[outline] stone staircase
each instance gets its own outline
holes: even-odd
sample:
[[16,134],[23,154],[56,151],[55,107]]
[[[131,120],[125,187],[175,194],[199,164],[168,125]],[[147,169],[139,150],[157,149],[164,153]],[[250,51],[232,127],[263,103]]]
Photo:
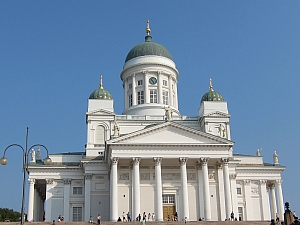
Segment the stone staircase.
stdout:
[[[271,221],[191,221],[186,224],[187,225],[270,225]],[[139,225],[142,223],[138,222],[113,222],[101,221],[101,225],[119,225],[117,224],[124,225]],[[185,223],[180,221],[178,222],[155,222],[149,221],[145,224],[152,225],[185,225]],[[56,222],[56,225],[90,225],[90,223],[84,222]],[[52,225],[52,222],[34,222],[30,223],[25,221],[25,225]],[[0,222],[0,225],[20,225],[20,222]],[[96,223],[93,224],[97,225]]]

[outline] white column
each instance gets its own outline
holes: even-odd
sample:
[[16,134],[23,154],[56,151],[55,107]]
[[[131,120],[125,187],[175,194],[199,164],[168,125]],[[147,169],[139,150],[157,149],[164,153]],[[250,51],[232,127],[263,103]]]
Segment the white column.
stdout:
[[219,217],[219,221],[223,221],[226,217],[225,204],[224,185],[223,172],[222,168],[222,164],[218,162],[216,166],[217,168],[218,183],[219,199],[220,213]]
[[202,164],[203,180],[204,199],[204,204],[205,204],[204,208],[205,220],[207,221],[211,221],[211,210],[210,193],[209,186],[208,169],[208,162],[209,158],[201,158],[200,160]]
[[39,217],[38,219],[40,207],[39,204],[39,194],[37,189],[35,187],[34,192],[34,206],[33,215],[33,219],[35,222],[39,221]]
[[232,211],[231,200],[230,184],[229,175],[229,167],[228,169],[229,158],[223,158],[221,159],[223,168],[224,188],[225,196],[225,202],[226,218],[230,218],[230,215]]
[[189,218],[189,210],[188,193],[187,178],[187,174],[186,165],[188,158],[179,158],[181,174],[181,179],[182,197],[182,208],[183,206],[182,215],[182,219],[185,219],[185,216],[188,220]]
[[28,179],[29,186],[29,190],[28,205],[28,209],[27,220],[30,222],[32,222],[34,218],[33,219],[34,203],[34,189],[35,179]]
[[157,83],[158,90],[157,92],[158,104],[162,104],[163,103],[162,98],[162,83],[161,72],[159,71],[157,71],[157,79],[158,85]]
[[283,199],[282,188],[281,183],[282,185],[282,180],[276,180],[275,183],[277,195],[278,208],[278,212],[280,220],[283,221],[284,219],[284,204]]
[[234,174],[230,174],[229,177],[230,179],[231,193],[232,210],[236,218],[238,218],[238,206],[237,195],[236,180],[236,176],[238,175]]
[[275,189],[275,185],[273,183],[269,183],[268,185],[270,192],[271,202],[272,208],[271,206],[272,210],[271,212],[272,219],[276,220],[274,219],[276,219],[277,207],[276,202]]
[[252,219],[252,214],[253,212],[252,207],[251,190],[251,180],[245,180],[243,181],[244,187],[245,200],[246,206],[246,210],[245,208],[246,214],[245,212],[246,220],[248,221]]
[[150,103],[149,97],[148,82],[148,78],[147,71],[143,71],[144,75],[144,93],[145,91],[144,96],[145,100],[144,98],[144,103]]
[[46,179],[46,201],[45,199],[46,209],[45,213],[46,217],[46,222],[52,222],[53,219],[57,220],[56,219],[56,214],[53,218],[52,215],[52,211],[51,213],[52,207],[52,202],[53,188],[53,184],[54,180],[52,179]]
[[133,203],[132,217],[133,221],[141,212],[140,211],[140,177],[139,166],[141,158],[132,158],[133,170],[133,176],[132,180],[133,184],[132,183],[133,191],[132,195],[133,201],[132,201]]
[[90,205],[91,189],[91,184],[92,174],[85,174],[85,182],[84,203],[84,216],[83,221],[88,221],[90,217],[91,213],[90,209]]
[[153,158],[155,165],[155,201],[156,205],[155,209],[156,221],[163,221],[163,214],[162,195],[162,183],[161,170],[161,166],[162,158]]
[[133,74],[132,77],[132,104],[133,106],[137,104],[136,99],[136,92],[135,88],[136,90],[136,85],[135,74]]
[[71,179],[63,179],[64,184],[63,199],[64,209],[63,213],[64,219],[67,223],[68,222],[70,221],[70,214],[69,216],[70,208],[70,189]]
[[199,204],[199,218],[204,218],[204,202],[203,185],[203,177],[201,164],[200,161],[197,165],[198,182],[198,190],[199,200],[198,198]]
[[174,106],[173,103],[173,98],[172,83],[172,79],[171,74],[169,74],[168,79],[169,94],[169,105]]
[[115,157],[112,157],[111,160],[110,180],[110,220],[113,222],[117,222],[118,218],[118,185],[117,170],[117,166],[119,158]]
[[267,190],[266,186],[267,180],[260,180],[259,190],[261,211],[261,220],[264,221],[270,221],[271,218],[270,215],[269,199]]
[[126,77],[123,83],[124,93],[124,110],[128,108],[128,103],[129,101],[128,96],[128,92],[127,94],[128,90],[128,80]]

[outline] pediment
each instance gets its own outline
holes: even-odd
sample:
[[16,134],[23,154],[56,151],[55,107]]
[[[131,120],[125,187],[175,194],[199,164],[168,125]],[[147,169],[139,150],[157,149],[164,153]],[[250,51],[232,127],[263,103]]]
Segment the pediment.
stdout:
[[157,145],[165,144],[178,145],[229,145],[233,145],[233,142],[223,138],[193,129],[176,123],[171,122],[167,122],[162,124],[152,126],[148,128],[131,133],[108,141],[107,144],[124,144]]
[[223,118],[230,118],[230,115],[219,111],[214,111],[216,112],[213,112],[203,115],[203,117],[208,117]]
[[114,115],[116,114],[112,112],[107,110],[101,109],[92,111],[86,113],[87,116],[94,115],[98,116],[99,115]]

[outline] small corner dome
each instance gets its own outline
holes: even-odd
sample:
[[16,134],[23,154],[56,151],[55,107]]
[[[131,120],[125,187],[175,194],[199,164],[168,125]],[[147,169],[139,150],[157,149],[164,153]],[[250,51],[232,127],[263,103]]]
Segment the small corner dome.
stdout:
[[89,99],[100,99],[109,100],[113,99],[111,94],[110,94],[108,90],[104,89],[102,83],[102,75],[100,78],[100,84],[99,88],[95,90],[90,94]]
[[222,96],[219,92],[213,90],[212,81],[212,79],[210,79],[210,87],[209,91],[202,96],[201,103],[204,101],[218,101],[223,102],[224,100]]

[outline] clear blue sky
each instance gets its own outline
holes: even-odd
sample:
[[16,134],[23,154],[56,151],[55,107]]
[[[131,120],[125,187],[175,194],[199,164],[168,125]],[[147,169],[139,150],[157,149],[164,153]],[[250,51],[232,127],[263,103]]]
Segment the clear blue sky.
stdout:
[[[292,209],[300,213],[299,176],[299,128],[300,102],[299,98],[300,70],[300,1],[74,1],[10,1],[0,1],[0,138],[0,155],[8,144],[17,143],[24,145],[26,127],[29,126],[29,145],[40,143],[46,145],[51,153],[83,151],[86,140],[85,114],[87,109],[87,100],[91,92],[99,86],[99,76],[103,75],[104,86],[114,96],[116,113],[121,114],[123,110],[123,92],[120,74],[127,54],[133,46],[144,41],[146,19],[150,20],[152,40],[165,46],[173,56],[180,74],[178,88],[180,113],[184,115],[197,115],[201,97],[209,89],[209,77],[213,78],[214,89],[222,94],[228,105],[231,116],[231,128],[232,140],[236,143],[233,152],[243,154],[253,154],[261,147],[265,162],[272,162],[272,155],[275,149],[279,155],[279,163],[288,167],[283,174],[284,201],[289,201]],[[15,148],[7,151],[8,165],[0,167],[0,207],[6,207],[21,211],[22,157],[20,149]]]

